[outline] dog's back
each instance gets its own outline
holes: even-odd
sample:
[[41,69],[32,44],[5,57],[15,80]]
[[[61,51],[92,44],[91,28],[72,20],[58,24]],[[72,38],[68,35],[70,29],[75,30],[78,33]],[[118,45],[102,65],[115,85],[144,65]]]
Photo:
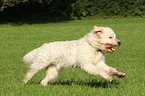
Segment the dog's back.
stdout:
[[[69,57],[75,55],[71,53],[75,53],[71,51],[73,51],[73,50],[75,51],[73,48],[76,48],[77,44],[77,41],[60,41],[62,42],[58,42],[46,43],[44,44],[38,48],[33,50],[26,54],[23,58],[23,60],[26,65],[27,66],[29,67],[33,62],[34,59],[41,59],[37,57],[40,56],[38,57],[44,57],[46,54],[48,57],[47,61],[48,60],[49,61],[52,63],[56,64],[54,63],[56,62],[52,62],[50,61],[53,61],[51,60],[55,61],[56,58],[61,60],[63,56],[63,59],[67,59],[63,61],[67,61],[65,62],[69,61],[68,57],[69,59]],[[69,60],[71,61],[73,61],[73,60]],[[42,54],[44,55],[39,55]],[[38,56],[37,55],[38,53]]]

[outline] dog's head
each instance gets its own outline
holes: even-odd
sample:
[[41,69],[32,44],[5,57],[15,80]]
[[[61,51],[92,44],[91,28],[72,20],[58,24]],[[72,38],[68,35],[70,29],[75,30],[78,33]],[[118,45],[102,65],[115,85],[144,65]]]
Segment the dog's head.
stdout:
[[91,35],[90,41],[91,45],[98,49],[100,49],[106,52],[114,52],[115,48],[114,50],[113,46],[118,46],[122,43],[120,41],[116,39],[116,36],[114,32],[111,28],[107,27],[100,27],[94,26],[94,29],[92,31],[90,37]]

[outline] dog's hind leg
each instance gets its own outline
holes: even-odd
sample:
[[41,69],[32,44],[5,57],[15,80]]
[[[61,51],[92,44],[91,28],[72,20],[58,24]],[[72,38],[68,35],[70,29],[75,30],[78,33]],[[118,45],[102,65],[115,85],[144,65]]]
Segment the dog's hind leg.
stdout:
[[37,69],[29,69],[31,70],[27,71],[26,75],[23,81],[25,83],[27,83],[39,70]]
[[48,67],[48,68],[46,72],[46,77],[41,81],[41,85],[46,86],[49,81],[55,79],[57,77],[60,70],[61,69],[58,69],[55,65],[51,65],[49,66]]
[[38,64],[40,65],[44,65],[42,66],[37,66],[36,67],[37,63],[33,63],[30,68],[27,72],[27,73],[23,81],[25,83],[26,83],[39,71],[47,67],[49,65],[47,64]]

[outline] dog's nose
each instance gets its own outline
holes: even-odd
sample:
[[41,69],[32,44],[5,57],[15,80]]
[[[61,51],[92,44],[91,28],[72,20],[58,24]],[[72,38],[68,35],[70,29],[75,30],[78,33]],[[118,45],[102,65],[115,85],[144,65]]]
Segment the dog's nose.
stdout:
[[117,42],[120,47],[121,42],[118,40]]

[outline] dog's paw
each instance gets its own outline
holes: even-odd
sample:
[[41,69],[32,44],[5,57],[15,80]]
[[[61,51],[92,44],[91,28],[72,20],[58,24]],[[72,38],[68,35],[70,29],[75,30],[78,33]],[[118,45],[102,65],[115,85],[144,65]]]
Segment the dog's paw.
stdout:
[[123,78],[127,75],[124,73],[118,72],[117,75],[119,78]]
[[112,82],[113,81],[113,77],[109,76],[111,77],[106,78],[107,81]]
[[22,82],[25,84],[29,81],[24,79]]
[[40,84],[43,86],[47,86],[47,84],[43,79]]

